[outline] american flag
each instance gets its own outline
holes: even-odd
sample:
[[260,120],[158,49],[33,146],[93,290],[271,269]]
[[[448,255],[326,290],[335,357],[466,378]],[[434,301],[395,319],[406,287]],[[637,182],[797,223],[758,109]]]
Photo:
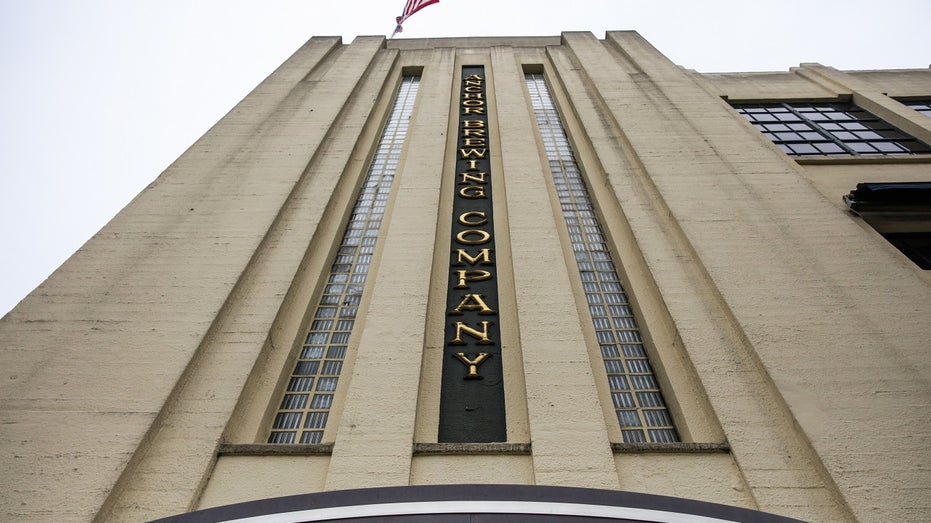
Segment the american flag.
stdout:
[[439,0],[407,0],[402,15],[396,18],[397,26],[392,34],[392,38],[396,34],[402,32],[402,25],[404,21],[418,11],[428,6],[439,2]]

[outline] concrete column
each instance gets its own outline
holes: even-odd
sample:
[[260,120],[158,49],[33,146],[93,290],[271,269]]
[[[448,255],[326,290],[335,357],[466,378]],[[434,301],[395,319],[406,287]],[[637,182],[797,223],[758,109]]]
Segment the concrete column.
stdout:
[[569,275],[576,267],[567,264],[558,232],[561,216],[547,186],[547,168],[542,160],[538,133],[525,91],[523,71],[510,48],[493,48],[492,56],[498,127],[497,137],[500,141],[506,193],[515,291],[519,324],[508,328],[520,328],[520,345],[524,364],[535,482],[542,485],[566,485],[618,489],[618,481],[605,425],[604,415],[592,374],[592,367]]
[[326,490],[409,485],[422,356],[425,345],[426,314],[430,288],[430,274],[434,256],[440,184],[446,155],[445,149],[454,55],[452,49],[438,49],[423,72],[417,100],[395,188],[396,195],[380,241],[380,261],[373,266],[370,278],[374,278],[367,315],[362,327],[361,338],[348,383],[341,385],[350,387],[341,418],[326,482]]
[[[255,134],[306,75],[324,61],[340,44],[338,38],[313,38],[200,139],[141,194],[1,321],[0,398],[4,408],[3,428],[0,432],[0,468],[18,483],[4,486],[0,502],[0,520],[47,520],[49,514],[68,515],[78,522],[93,519],[137,448],[145,444],[146,433],[184,371],[291,188],[272,192],[246,210],[238,203],[262,183],[275,186],[270,175],[252,185],[241,177],[230,177],[229,155],[255,141]],[[50,491],[71,494],[54,501],[48,497]],[[301,168],[286,174],[298,178]]]
[[[634,33],[610,33],[604,44],[582,33],[564,33],[565,46],[582,68],[574,66],[568,55],[552,53],[560,76],[605,169],[606,178],[626,214],[679,333],[726,434],[754,500],[762,510],[805,518],[818,511],[829,521],[850,520],[831,481],[805,437],[785,428],[794,425],[794,414],[771,381],[770,368],[759,361],[760,337],[748,338],[745,325],[734,321],[729,300],[741,300],[739,307],[765,303],[772,309],[773,296],[792,293],[793,283],[785,280],[774,287],[768,282],[789,277],[798,263],[795,238],[804,235],[801,215],[790,218],[792,233],[774,224],[787,219],[788,207],[775,212],[769,196],[787,192],[806,202],[806,212],[827,213],[813,201],[821,199],[812,189],[803,187],[800,175],[745,130],[720,100],[716,100]],[[740,147],[748,151],[764,165],[741,165]],[[784,296],[784,303],[798,313],[797,299]],[[732,160],[726,162],[716,148],[726,148]],[[585,91],[596,93],[593,100],[582,95]],[[782,368],[794,366],[786,360]]]
[[[363,39],[346,49],[317,84],[325,90],[318,92],[311,83],[299,83],[266,118],[238,155],[241,162],[225,166],[225,174],[233,173],[246,195],[222,201],[229,209],[241,200],[251,213],[263,213],[263,220],[244,212],[237,220],[229,217],[214,231],[219,237],[234,243],[252,227],[264,227],[249,260],[183,374],[176,380],[164,380],[166,384],[178,382],[99,513],[98,519],[139,520],[158,514],[166,516],[192,509],[211,469],[217,445],[257,359],[266,344],[272,324],[306,250],[306,246],[325,209],[328,195],[333,192],[342,169],[332,169],[329,177],[312,179],[304,175],[309,165],[327,144],[322,143],[327,129],[334,126],[337,116],[346,141],[352,140],[366,120],[396,53],[380,54],[382,39]],[[189,279],[179,279],[177,285],[197,286],[196,271],[189,268],[187,273],[175,268],[173,275],[186,275]],[[349,162],[350,147],[338,152],[329,150],[328,161]],[[366,92],[359,98],[369,101],[346,109],[360,92]],[[195,255],[183,261],[202,271]],[[322,104],[324,95],[339,93],[329,104]],[[208,188],[201,188],[205,199],[213,198]],[[178,175],[172,183],[184,185]],[[213,264],[206,247],[203,255]],[[145,390],[145,387],[130,387],[126,390]],[[192,169],[192,176],[203,174]],[[284,202],[273,197],[286,196]]]

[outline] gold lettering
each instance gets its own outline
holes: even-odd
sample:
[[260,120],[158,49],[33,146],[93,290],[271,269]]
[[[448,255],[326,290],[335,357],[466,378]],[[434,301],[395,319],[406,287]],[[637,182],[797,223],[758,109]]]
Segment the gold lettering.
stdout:
[[465,87],[464,90],[467,93],[481,93],[483,89],[482,88],[480,84],[476,85],[474,85]]
[[492,344],[496,343],[488,338],[488,327],[493,323],[488,321],[482,321],[482,330],[478,330],[470,327],[462,322],[457,322],[454,324],[456,328],[456,337],[448,343],[453,344],[465,344],[466,342],[462,341],[461,336],[464,333],[477,339],[479,344]]
[[486,248],[481,250],[478,254],[473,257],[463,249],[457,249],[457,261],[456,265],[464,265],[463,260],[474,266],[474,265],[480,261],[482,265],[493,265],[494,263],[491,259],[490,254],[491,250]]
[[485,128],[485,123],[481,120],[463,120],[463,128],[468,129]]
[[484,107],[465,107],[462,114],[465,115],[473,114],[480,115],[484,115],[485,113]]
[[462,136],[465,137],[485,137],[487,132],[483,129],[464,129]]
[[485,149],[469,149],[461,148],[460,150],[461,158],[465,159],[470,158],[470,156],[474,155],[478,158],[484,159],[487,152],[487,148]]
[[479,92],[478,93],[472,92],[467,92],[464,96],[465,99],[483,99],[483,93]]
[[478,186],[469,185],[461,188],[459,194],[462,198],[471,199],[482,199],[486,198],[484,191],[484,187]]
[[[485,178],[486,172],[470,173],[464,172],[459,174],[462,178],[459,184],[467,184],[472,182],[485,184],[486,182]],[[471,160],[473,162],[477,160]]]
[[496,314],[496,312],[485,303],[481,294],[466,294],[458,305],[448,313],[451,314],[461,314],[463,310],[470,311],[475,310],[479,311],[478,314]]
[[468,83],[471,81],[476,81],[481,82],[484,78],[477,74],[472,74],[467,77],[463,79]]
[[484,100],[466,99],[462,101],[461,105],[465,106],[466,107],[477,107],[484,106],[485,104]]
[[485,138],[464,138],[462,146],[483,146],[487,145]]
[[[488,221],[486,217],[486,213],[482,211],[469,211],[460,215],[458,220],[460,224],[468,226],[478,226],[486,224]],[[468,221],[472,217],[477,217],[480,219],[476,221]]]
[[483,281],[491,279],[492,275],[489,271],[483,270],[457,270],[456,272],[458,276],[458,284],[453,288],[460,289],[465,289],[469,287],[467,282]]
[[491,356],[489,353],[479,353],[477,357],[473,360],[469,360],[464,353],[455,353],[455,356],[469,368],[468,373],[464,379],[472,379],[477,380],[484,379],[478,374],[477,370],[478,366]]
[[[479,230],[471,229],[469,230],[462,231],[456,235],[457,242],[464,245],[479,245],[490,242],[491,234],[485,231]],[[468,236],[478,235],[478,239],[471,240],[467,239]]]

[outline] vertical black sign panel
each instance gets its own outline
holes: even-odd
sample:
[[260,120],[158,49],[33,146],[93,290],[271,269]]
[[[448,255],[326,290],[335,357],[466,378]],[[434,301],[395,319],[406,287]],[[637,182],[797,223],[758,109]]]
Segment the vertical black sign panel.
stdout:
[[492,196],[485,74],[483,66],[464,66],[463,70],[459,109],[458,142],[452,224],[444,353],[438,442],[491,442],[506,441],[506,428],[498,306],[497,279]]

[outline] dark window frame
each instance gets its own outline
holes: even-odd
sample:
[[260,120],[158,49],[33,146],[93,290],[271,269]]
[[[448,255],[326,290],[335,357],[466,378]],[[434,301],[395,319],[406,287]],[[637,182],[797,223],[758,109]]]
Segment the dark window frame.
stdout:
[[896,99],[901,103],[907,107],[920,113],[928,117],[931,117],[931,98],[925,98],[921,99]]
[[920,268],[924,270],[931,270],[931,182],[869,182],[857,184],[856,188],[842,198],[852,213],[856,214]]
[[850,102],[836,101],[832,102],[781,102],[759,103],[732,103],[732,107],[786,154],[799,157],[822,156],[898,156],[931,153],[931,146],[906,133],[871,113]]

